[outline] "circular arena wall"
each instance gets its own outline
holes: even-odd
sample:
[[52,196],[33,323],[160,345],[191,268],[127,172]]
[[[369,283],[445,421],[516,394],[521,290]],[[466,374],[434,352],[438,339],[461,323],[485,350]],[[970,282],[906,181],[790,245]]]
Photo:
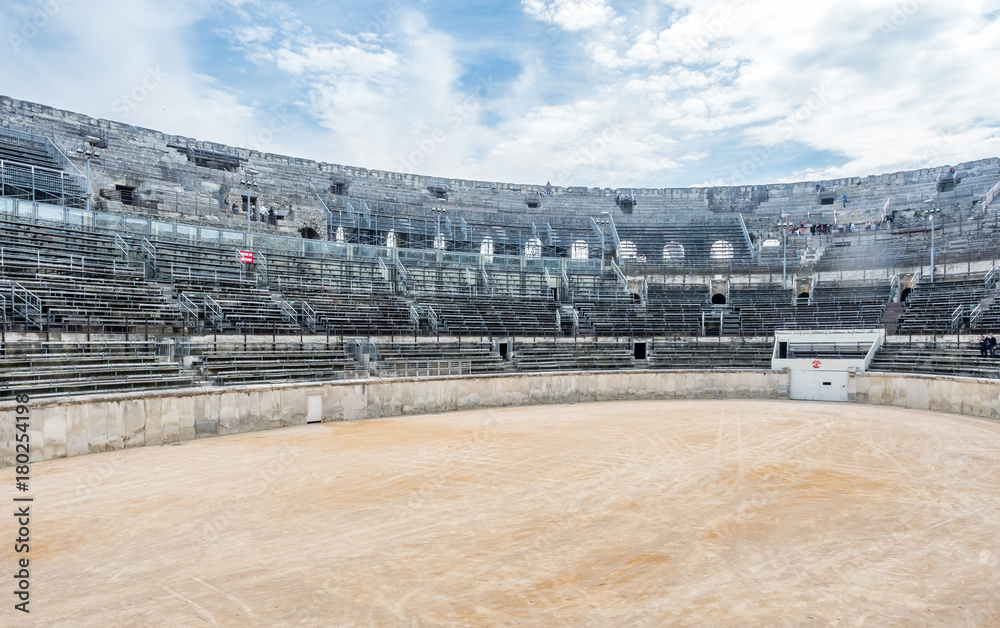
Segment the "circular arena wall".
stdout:
[[[601,401],[693,399],[788,399],[789,373],[782,371],[659,371],[591,372],[340,381],[155,392],[40,400],[29,403],[32,459],[38,461],[127,448],[161,445],[207,437],[244,433],[319,422],[345,421],[496,407]],[[880,373],[851,373],[848,385],[849,402],[953,413],[1000,420],[1000,381],[979,379]],[[13,464],[15,429],[12,420],[0,423],[0,467]],[[0,411],[13,412],[16,404],[4,403]]]

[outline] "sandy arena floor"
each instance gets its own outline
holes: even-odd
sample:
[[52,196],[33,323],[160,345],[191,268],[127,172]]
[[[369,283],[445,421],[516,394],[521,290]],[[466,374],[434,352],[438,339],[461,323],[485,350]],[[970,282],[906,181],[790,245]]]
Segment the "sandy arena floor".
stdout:
[[[14,519],[0,517],[0,559],[3,565],[0,626],[572,626],[1000,626],[1000,424],[943,414],[854,405],[782,402],[675,401],[612,403],[517,408],[304,427],[60,460],[34,465],[31,617],[13,611]],[[10,496],[14,471],[0,469],[0,481]]]

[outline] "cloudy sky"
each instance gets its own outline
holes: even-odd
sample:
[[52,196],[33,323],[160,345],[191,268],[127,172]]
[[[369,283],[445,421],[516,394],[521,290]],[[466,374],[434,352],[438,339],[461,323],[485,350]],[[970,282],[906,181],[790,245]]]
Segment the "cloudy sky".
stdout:
[[995,78],[1000,51],[1000,0],[811,1],[621,0],[422,1],[104,0],[0,0],[0,94],[196,138],[347,165],[480,180],[610,187],[650,187],[758,183],[863,175],[948,164],[1000,155],[1000,89]]

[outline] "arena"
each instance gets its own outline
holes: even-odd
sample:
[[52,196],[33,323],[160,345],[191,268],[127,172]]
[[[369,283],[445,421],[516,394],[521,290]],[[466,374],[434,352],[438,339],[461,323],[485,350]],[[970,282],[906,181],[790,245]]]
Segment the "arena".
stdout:
[[[1000,373],[987,338],[1000,327],[1000,272],[996,264],[1000,159],[990,158],[925,169],[822,181],[694,188],[591,188],[447,179],[318,162],[188,138],[0,96],[0,344],[0,481],[11,488],[16,514],[0,523],[2,565],[17,587],[0,613],[4,625],[73,626],[634,626],[988,626],[1000,624],[998,536]],[[23,593],[32,613],[10,609]]]
[[[737,626],[991,626],[1000,622],[998,511],[1000,498],[1000,424],[930,411],[783,401],[721,401],[680,399],[506,408],[307,426],[45,462],[35,467],[38,519],[33,530],[37,604],[27,625],[64,626],[170,625],[377,626]],[[9,537],[11,520],[5,517],[0,533]],[[13,470],[4,469],[0,481],[12,482]]]

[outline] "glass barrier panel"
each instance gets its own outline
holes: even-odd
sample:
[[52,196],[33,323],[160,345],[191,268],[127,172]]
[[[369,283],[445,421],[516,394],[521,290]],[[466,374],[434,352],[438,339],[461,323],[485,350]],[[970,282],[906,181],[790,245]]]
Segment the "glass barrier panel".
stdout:
[[36,211],[36,219],[60,223],[65,223],[65,212],[63,206],[57,206],[44,203],[35,203]]
[[124,230],[133,233],[137,233],[145,235],[149,233],[149,222],[143,219],[128,217],[124,217]]

